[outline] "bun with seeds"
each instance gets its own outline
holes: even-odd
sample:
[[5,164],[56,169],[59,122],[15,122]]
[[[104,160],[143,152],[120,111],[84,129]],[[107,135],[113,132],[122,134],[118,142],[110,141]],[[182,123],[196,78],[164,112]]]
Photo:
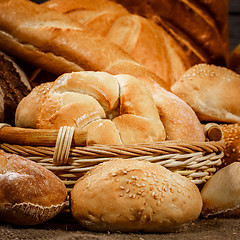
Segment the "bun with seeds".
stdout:
[[187,70],[184,74],[171,88],[172,92],[181,98],[193,108],[200,120],[205,121],[212,121],[230,123],[240,123],[240,107],[239,109],[240,101],[239,95],[240,89],[240,75],[226,68],[213,65],[205,64],[198,64]]
[[196,185],[186,178],[177,173],[174,173],[160,165],[146,161],[142,161],[129,159],[116,159],[100,164],[97,166],[76,182],[71,193],[71,211],[75,219],[83,226],[90,230],[99,231],[107,231],[134,232],[138,231],[147,232],[167,232],[176,230],[185,224],[195,220],[200,214],[202,207],[202,201],[200,193]]
[[35,225],[44,222],[57,215],[64,207],[67,196],[67,190],[65,186],[58,177],[48,170],[40,165],[27,159],[14,154],[6,153],[0,149],[0,221],[21,225]]
[[223,139],[226,145],[226,147],[224,151],[224,156],[222,159],[222,164],[217,168],[221,168],[223,167],[231,164],[231,163],[240,161],[240,124],[236,124],[238,123],[234,124],[220,124],[221,130],[222,128]]

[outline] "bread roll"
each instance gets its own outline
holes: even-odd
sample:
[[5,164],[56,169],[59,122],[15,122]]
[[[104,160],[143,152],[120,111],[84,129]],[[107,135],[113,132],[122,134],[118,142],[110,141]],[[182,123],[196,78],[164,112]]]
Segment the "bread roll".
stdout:
[[[129,144],[161,141],[165,140],[166,136],[164,127],[159,117],[158,111],[154,103],[153,98],[149,90],[136,78],[130,75],[119,74],[114,76],[108,73],[102,72],[83,71],[64,74],[57,79],[55,81],[40,105],[37,115],[36,127],[43,129],[57,129],[63,126],[73,126],[77,128],[82,128],[91,131],[87,142],[102,144],[104,143],[113,144]],[[103,135],[102,130],[106,127],[102,126],[100,129],[99,120],[106,118],[112,119],[115,126],[110,126],[108,121],[101,122],[100,124],[108,124],[110,127],[107,132]],[[106,139],[105,135],[110,131],[112,131]],[[94,124],[94,120],[99,122]],[[91,123],[91,127],[86,126]],[[95,131],[95,141],[93,136]],[[27,109],[29,105],[24,108]]]
[[71,211],[75,219],[83,226],[90,230],[99,231],[109,231],[132,232],[138,231],[149,232],[167,232],[176,230],[184,224],[196,220],[200,214],[202,207],[202,201],[200,193],[197,187],[188,179],[176,173],[170,171],[160,165],[143,161],[123,159],[117,159],[100,164],[77,181],[71,193]]
[[224,151],[224,156],[222,159],[222,164],[217,168],[221,168],[225,166],[229,165],[234,162],[240,161],[240,125],[238,124],[221,124],[220,126],[222,130],[223,135],[223,139],[226,145],[226,147]]
[[[5,49],[5,51],[10,52],[21,59],[30,62],[38,67],[59,75],[62,73],[82,70],[105,71],[114,74],[129,74],[135,76],[143,82],[151,92],[166,130],[168,139],[175,140],[204,141],[205,139],[201,125],[193,110],[183,101],[163,88],[169,89],[165,82],[154,74],[138,63],[123,50],[118,46],[95,33],[85,26],[68,18],[68,17],[62,14],[26,0],[5,0],[0,2],[0,48]],[[7,10],[12,9],[12,11]]]
[[229,123],[240,122],[240,107],[239,109],[240,101],[239,95],[240,89],[240,76],[234,72],[226,68],[213,65],[205,64],[199,64],[189,69],[171,88],[172,92],[181,98],[186,102],[193,108],[200,120],[205,121],[211,121],[224,122]]
[[4,151],[0,150],[0,183],[1,187],[0,192],[0,221],[21,225],[33,225],[41,223],[48,220],[58,214],[64,208],[67,195],[67,191],[65,185],[60,180],[60,179],[51,172],[40,165],[17,155],[5,153]]
[[26,97],[24,97],[18,105],[16,109],[15,116],[15,125],[18,127],[36,128],[37,113],[39,109],[40,104],[42,100],[49,90],[53,83],[51,82],[47,82],[35,87]]
[[223,168],[216,172],[204,186],[201,192],[201,194],[203,201],[203,208],[202,213],[204,217],[218,216],[219,217],[240,217],[240,191],[239,187],[240,181],[240,162],[235,162]]
[[28,79],[26,75],[20,67],[7,55],[0,51],[0,122],[4,122],[14,126],[15,112],[18,105],[23,98],[28,95],[31,90],[31,86]]

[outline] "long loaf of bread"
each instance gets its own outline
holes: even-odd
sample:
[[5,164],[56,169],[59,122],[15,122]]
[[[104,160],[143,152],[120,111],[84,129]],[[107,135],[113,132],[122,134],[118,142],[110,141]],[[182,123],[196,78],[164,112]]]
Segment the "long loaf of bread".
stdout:
[[228,60],[229,52],[228,21],[228,0],[166,0],[112,0],[121,4],[131,12],[149,18],[167,30],[185,49],[187,54],[191,49],[191,53],[204,54],[207,58],[207,63],[211,63],[226,66]]
[[[191,53],[187,54],[177,41],[163,28],[148,19],[135,14],[131,14],[121,5],[109,0],[50,0],[43,3],[44,6],[65,14],[89,27],[95,32],[100,34],[121,47],[140,63],[171,85],[181,77],[188,68],[200,62],[207,62],[207,57],[199,53]],[[191,57],[195,54],[195,58]]]
[[114,74],[124,73],[133,75],[142,81],[148,87],[152,94],[167,134],[167,139],[203,141],[204,137],[202,127],[193,110],[183,101],[165,89],[167,87],[165,82],[160,78],[137,62],[118,46],[94,32],[84,25],[74,21],[63,14],[39,5],[27,0],[4,0],[0,2],[0,49],[19,58],[29,62],[45,70],[59,75],[66,72],[85,70],[104,71]]

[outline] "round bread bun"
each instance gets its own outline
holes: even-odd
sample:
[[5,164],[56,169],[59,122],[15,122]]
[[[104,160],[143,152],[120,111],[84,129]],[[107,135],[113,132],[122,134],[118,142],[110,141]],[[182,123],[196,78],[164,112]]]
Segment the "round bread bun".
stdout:
[[[57,129],[63,126],[73,126],[77,128],[82,128],[89,129],[93,134],[90,133],[86,144],[94,143],[99,144],[107,143],[110,144],[128,144],[160,141],[165,140],[166,136],[165,130],[161,121],[151,93],[138,79],[132,76],[124,74],[117,75],[113,75],[103,72],[83,71],[85,72],[74,72],[64,74],[57,78],[43,100],[39,108],[37,116],[36,127],[42,129]],[[109,120],[112,120],[112,125],[105,134],[102,134],[102,125],[109,124]],[[95,120],[99,122],[100,118],[103,120],[101,124],[94,124]],[[109,130],[113,132],[108,134]],[[87,126],[91,123],[91,127]]]
[[108,231],[133,232],[137,231],[148,232],[167,232],[177,230],[183,225],[197,219],[200,214],[202,207],[202,201],[200,193],[196,185],[186,178],[177,173],[174,173],[160,165],[146,161],[142,161],[130,159],[115,159],[98,165],[77,181],[71,193],[71,211],[74,218],[83,226],[90,230],[97,231]]
[[205,217],[240,217],[240,187],[239,189],[240,181],[240,162],[235,162],[221,169],[214,174],[207,182],[202,189],[201,194],[203,200],[203,204],[202,215]]
[[181,98],[192,107],[201,121],[213,121],[229,123],[240,123],[240,107],[239,109],[240,101],[239,95],[240,89],[240,75],[226,68],[218,66],[206,64],[198,64],[187,70],[183,76],[171,87],[172,92]]
[[222,159],[222,163],[218,168],[218,169],[226,166],[234,162],[240,161],[240,124],[236,124],[238,123],[234,124],[219,124],[220,128],[221,126],[223,139],[226,145],[224,152],[224,156]]
[[35,225],[41,223],[50,219],[59,213],[64,208],[67,195],[67,191],[65,186],[58,177],[48,170],[36,163],[14,154],[6,153],[0,149],[0,221],[20,225]]
[[52,82],[47,82],[35,87],[26,97],[24,97],[18,105],[15,114],[15,125],[18,127],[36,128],[36,124],[37,114],[40,104],[42,100],[49,90],[50,88],[53,84]]

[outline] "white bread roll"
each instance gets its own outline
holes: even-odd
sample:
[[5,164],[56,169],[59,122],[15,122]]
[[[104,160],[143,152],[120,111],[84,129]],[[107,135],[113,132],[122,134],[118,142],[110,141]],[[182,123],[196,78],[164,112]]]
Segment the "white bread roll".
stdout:
[[213,121],[233,123],[236,122],[240,123],[240,99],[239,95],[240,91],[240,75],[226,68],[213,65],[205,64],[198,64],[186,71],[184,75],[171,87],[172,92],[181,98],[193,108],[200,120],[205,121]]
[[0,178],[0,221],[21,225],[33,225],[41,223],[48,220],[58,214],[64,208],[67,195],[67,190],[65,186],[58,177],[48,170],[40,165],[27,159],[14,154],[5,153],[2,149],[0,152],[0,167],[1,171]]
[[[63,126],[72,126],[89,131],[89,135],[87,143],[110,144],[129,144],[161,141],[165,140],[166,136],[165,130],[160,118],[152,96],[149,90],[136,78],[125,74],[113,75],[103,72],[81,71],[83,72],[76,72],[63,74],[56,80],[42,101],[37,114],[36,127],[42,129],[57,129]],[[113,120],[113,125],[106,121],[99,122],[100,119],[107,119]],[[101,131],[106,128],[106,123],[110,127],[105,134]],[[98,124],[93,122],[98,120]],[[26,106],[25,110],[30,107]],[[91,127],[87,125],[91,123]]]
[[188,223],[198,218],[202,208],[202,201],[200,193],[197,187],[191,181],[177,173],[173,173],[160,165],[146,161],[142,161],[125,159],[117,159],[100,164],[97,166],[76,182],[71,193],[71,211],[75,219],[83,226],[90,230],[99,231],[111,231],[132,232],[136,231],[151,232],[166,232],[176,230],[185,223]]
[[235,162],[223,168],[216,172],[204,186],[201,192],[202,197],[203,201],[203,208],[202,213],[204,217],[218,216],[219,217],[240,217],[240,187],[239,189],[240,181],[240,162]]

